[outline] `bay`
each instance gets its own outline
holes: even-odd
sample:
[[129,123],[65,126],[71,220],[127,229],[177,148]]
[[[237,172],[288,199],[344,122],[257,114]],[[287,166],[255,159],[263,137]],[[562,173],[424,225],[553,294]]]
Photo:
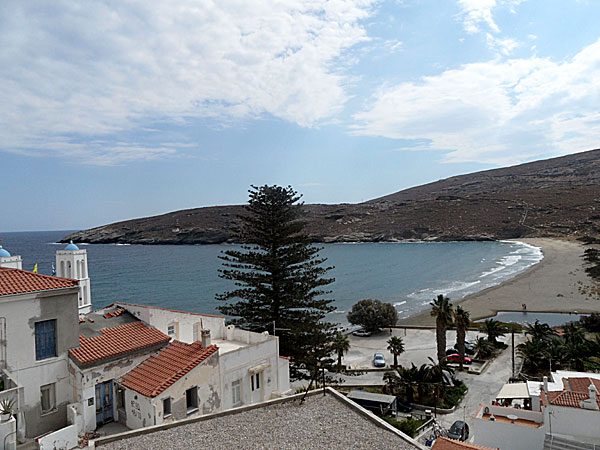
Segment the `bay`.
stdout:
[[[321,253],[334,268],[330,273],[336,280],[330,287],[337,310],[329,316],[332,321],[346,323],[346,312],[360,299],[374,298],[393,303],[402,319],[428,308],[429,302],[440,293],[455,300],[495,285],[515,276],[541,260],[542,254],[539,248],[513,241],[492,242],[399,243],[323,244]],[[116,301],[121,301],[210,314],[218,313],[215,295],[233,288],[233,283],[218,278],[218,269],[222,266],[218,256],[223,250],[236,247],[232,245],[89,245],[83,244],[79,247],[87,249],[93,308],[98,308]],[[40,274],[51,274],[56,251],[65,247],[56,242],[72,231],[61,231],[0,233],[3,247],[14,255],[22,255],[25,270],[32,270],[36,263]]]

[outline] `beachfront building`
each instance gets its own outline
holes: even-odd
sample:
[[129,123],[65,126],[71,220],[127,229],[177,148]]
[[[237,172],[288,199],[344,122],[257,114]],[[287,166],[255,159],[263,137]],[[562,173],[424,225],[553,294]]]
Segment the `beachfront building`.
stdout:
[[68,369],[68,350],[78,345],[77,310],[79,289],[77,281],[42,275],[21,270],[21,257],[12,257],[4,250],[0,262],[0,400],[13,400],[17,418],[18,437],[21,441],[25,436],[34,437],[51,430],[63,427],[67,424],[67,406],[74,400]]
[[553,372],[550,382],[545,376],[543,382],[528,382],[527,384],[531,399],[532,410],[494,405],[482,405],[474,418],[473,425],[476,444],[492,446],[500,442],[504,450],[517,450],[525,448],[534,450],[539,449],[549,450],[556,448],[592,448],[600,445],[600,403],[598,397],[598,389],[600,389],[600,374],[562,371]]
[[80,315],[86,314],[90,312],[92,307],[91,296],[91,286],[88,269],[87,256],[87,251],[80,248],[71,241],[63,250],[56,251],[56,275],[60,277],[79,280],[79,291],[78,306]]

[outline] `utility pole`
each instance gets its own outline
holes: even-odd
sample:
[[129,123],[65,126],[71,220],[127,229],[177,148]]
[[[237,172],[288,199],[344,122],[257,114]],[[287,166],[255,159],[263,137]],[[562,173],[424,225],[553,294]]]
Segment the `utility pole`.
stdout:
[[515,376],[515,332],[513,327],[512,332],[512,378],[516,377]]

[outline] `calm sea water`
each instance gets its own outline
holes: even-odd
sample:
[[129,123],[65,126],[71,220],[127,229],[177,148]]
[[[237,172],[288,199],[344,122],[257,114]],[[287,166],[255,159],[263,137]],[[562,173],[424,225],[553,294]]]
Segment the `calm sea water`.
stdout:
[[[337,280],[330,286],[337,311],[331,314],[331,321],[346,323],[346,313],[359,299],[374,298],[393,303],[403,318],[427,308],[430,301],[439,294],[444,294],[455,300],[497,284],[516,275],[542,259],[541,249],[524,244],[512,242],[454,242],[450,243],[396,243],[324,244],[321,252],[335,268],[329,273]],[[235,247],[230,245],[181,246],[103,245],[84,245],[79,247],[87,249],[93,307],[101,307],[118,300],[204,313],[218,313],[215,294],[233,288],[232,283],[219,278],[217,270],[222,266],[217,256],[224,250]],[[64,244],[56,244],[56,241],[67,235],[70,231],[0,233],[3,247],[14,255],[22,255],[25,270],[31,270],[37,262],[39,273],[51,274],[56,250],[64,248]]]

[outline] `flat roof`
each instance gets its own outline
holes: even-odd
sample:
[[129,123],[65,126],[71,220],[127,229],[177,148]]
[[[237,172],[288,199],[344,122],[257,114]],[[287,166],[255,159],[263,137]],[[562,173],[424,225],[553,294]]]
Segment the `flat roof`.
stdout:
[[211,343],[217,345],[219,348],[219,354],[224,354],[247,346],[249,345],[245,343],[240,341],[227,340],[219,339],[211,339]]
[[496,397],[498,399],[525,399],[530,397],[529,391],[526,382],[520,383],[508,383],[503,386],[501,390]]
[[333,448],[338,449],[421,449],[425,448],[402,433],[346,399],[340,394],[328,388],[327,395],[322,395],[322,391],[311,392],[304,403],[300,404],[301,394],[286,398],[240,408],[195,419],[185,420],[177,423],[138,430],[96,440],[95,447],[108,450],[114,449],[167,448],[171,450],[188,450],[192,448],[258,448],[281,449]]

